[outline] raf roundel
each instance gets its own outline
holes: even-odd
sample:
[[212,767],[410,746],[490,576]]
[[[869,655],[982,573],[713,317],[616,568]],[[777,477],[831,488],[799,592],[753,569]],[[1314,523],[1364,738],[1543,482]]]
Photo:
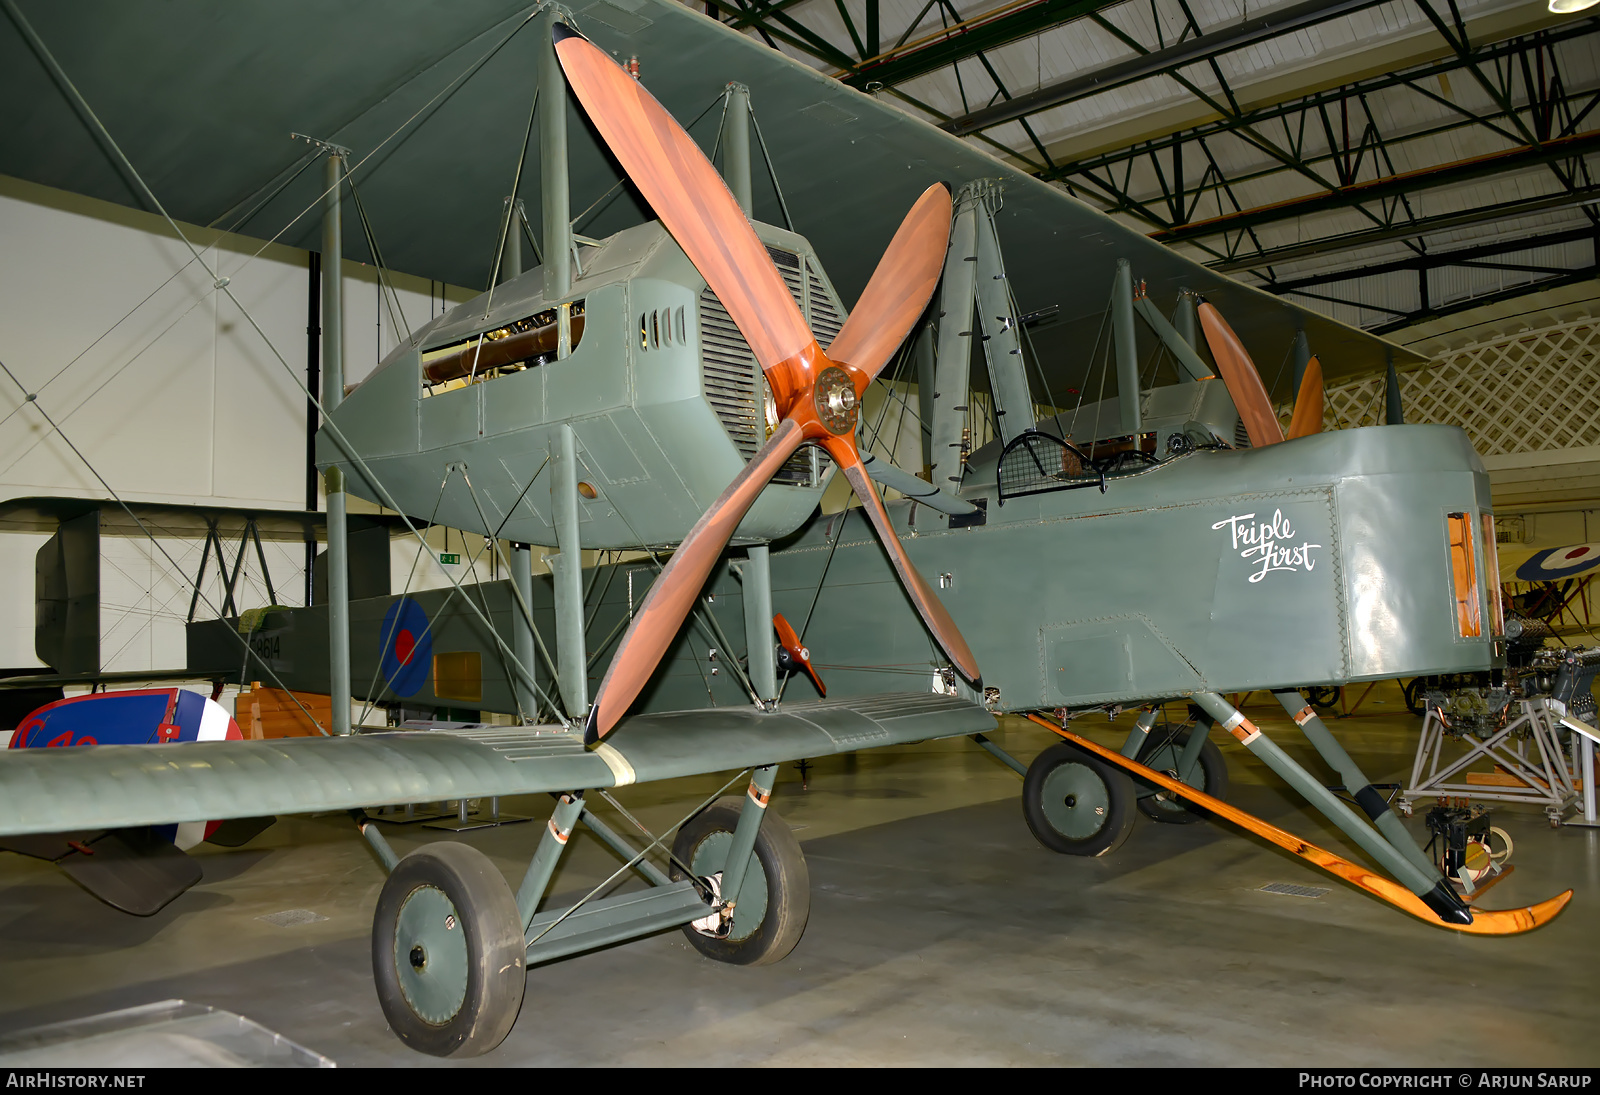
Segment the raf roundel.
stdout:
[[418,693],[427,679],[432,664],[432,642],[430,622],[425,612],[416,602],[408,598],[403,598],[390,607],[384,618],[380,631],[381,669],[386,682],[397,696],[409,697]]
[[1518,567],[1515,576],[1518,581],[1548,581],[1564,579],[1586,572],[1600,565],[1600,544],[1589,543],[1543,550],[1530,557]]

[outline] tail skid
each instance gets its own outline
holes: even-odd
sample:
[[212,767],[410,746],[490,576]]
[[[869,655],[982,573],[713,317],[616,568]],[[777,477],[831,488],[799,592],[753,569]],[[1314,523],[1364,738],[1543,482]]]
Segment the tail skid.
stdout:
[[1553,920],[1571,900],[1574,892],[1569,889],[1539,904],[1519,909],[1493,911],[1474,909],[1471,923],[1464,924],[1442,921],[1421,899],[1393,881],[1304,840],[1257,817],[1102,746],[1032,713],[1027,718],[1094,755],[1248,830],[1407,913],[1429,923],[1472,934],[1511,935],[1529,931]]

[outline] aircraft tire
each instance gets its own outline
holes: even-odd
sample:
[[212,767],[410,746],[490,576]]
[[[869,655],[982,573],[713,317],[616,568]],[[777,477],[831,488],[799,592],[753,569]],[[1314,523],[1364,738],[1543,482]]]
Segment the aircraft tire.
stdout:
[[[1199,727],[1192,725],[1186,728],[1154,729],[1136,758],[1140,762],[1176,779],[1177,764],[1190,737]],[[1140,812],[1155,821],[1171,824],[1190,824],[1205,818],[1205,812],[1178,797],[1157,789],[1157,793],[1140,798],[1137,803]],[[1216,745],[1208,739],[1200,748],[1196,776],[1198,781],[1187,781],[1198,790],[1220,799],[1227,799],[1229,780],[1226,762]]]
[[[769,806],[759,831],[726,937],[719,938],[713,931],[686,924],[682,931],[691,945],[707,958],[738,965],[762,965],[776,962],[787,956],[799,942],[810,913],[809,872],[802,852],[788,824]],[[681,862],[701,877],[719,876],[745,800],[743,796],[724,797],[682,825],[674,841],[671,876],[675,881],[685,877]]]
[[524,934],[515,898],[502,874],[481,851],[459,842],[439,842],[420,848],[401,859],[384,884],[377,903],[372,936],[373,971],[380,1003],[392,1030],[410,1048],[438,1057],[475,1057],[496,1048],[510,1031],[521,1007],[526,984]]
[[1101,856],[1114,850],[1126,840],[1134,824],[1136,792],[1132,779],[1124,772],[1068,743],[1058,743],[1041,752],[1029,767],[1024,783],[1022,798],[1024,818],[1031,832],[1045,848],[1058,853],[1089,857]]

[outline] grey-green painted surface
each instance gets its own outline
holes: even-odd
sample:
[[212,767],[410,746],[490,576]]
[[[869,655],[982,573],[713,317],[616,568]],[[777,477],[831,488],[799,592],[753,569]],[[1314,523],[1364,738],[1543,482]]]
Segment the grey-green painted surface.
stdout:
[[997,188],[985,189],[985,197],[975,210],[976,247],[975,286],[978,317],[984,337],[982,343],[995,410],[996,430],[1001,439],[1009,441],[1034,425],[1033,404],[1005,262],[994,220],[994,207],[1002,202]]
[[968,394],[973,331],[978,209],[980,188],[973,182],[956,193],[951,232],[937,301],[938,325],[932,391],[925,397],[927,421],[931,434],[931,482],[936,488],[953,491],[959,489],[963,473],[962,456],[968,420]]
[[[1464,434],[1454,427],[1408,426],[1336,431],[1256,450],[1201,450],[1135,474],[1109,477],[1105,494],[1094,487],[1010,499],[1001,505],[994,488],[995,447],[976,453],[961,496],[987,502],[986,524],[952,531],[944,514],[905,501],[888,509],[911,559],[935,588],[972,647],[998,709],[1015,710],[1130,702],[1214,691],[1293,687],[1483,669],[1498,663],[1493,637],[1456,636],[1445,516],[1490,511],[1488,479]],[[859,509],[816,518],[772,549],[773,607],[805,632],[802,636],[833,697],[932,689],[942,663]],[[681,632],[640,701],[641,711],[746,706],[749,698],[710,650],[722,647],[692,623]],[[491,645],[461,604],[442,614],[449,590],[415,596],[436,624],[435,650],[484,649],[484,709],[514,711]],[[588,625],[588,643],[595,649],[640,602],[656,571],[648,561],[623,563],[593,587],[603,593]],[[269,618],[261,643],[282,635],[275,669],[294,686],[317,691],[326,651],[300,645],[302,609]],[[745,654],[742,586],[725,567],[709,582],[710,606],[738,655]],[[384,600],[354,603],[356,680],[373,679]],[[479,587],[492,619],[509,625],[511,606],[504,582]],[[547,635],[553,620],[549,579],[534,581],[535,617]],[[1254,542],[1264,524],[1282,555],[1267,570]],[[787,701],[815,697],[811,682],[797,676],[783,686]],[[597,685],[611,651],[606,647],[588,670]],[[1175,385],[1170,391],[1202,394],[1218,384]]]
[[709,907],[692,881],[686,880],[643,891],[631,891],[591,902],[569,913],[564,909],[551,910],[536,917],[526,930],[528,966],[680,926],[708,915]]
[[75,828],[92,829],[181,821],[283,814],[602,787],[753,766],[992,729],[994,718],[975,705],[943,696],[904,694],[790,705],[781,713],[759,713],[752,707],[653,714],[629,720],[607,737],[610,753],[585,751],[581,735],[550,727],[360,734],[344,737],[4,751],[0,755],[0,834],[58,831],[67,816]]
[[[411,121],[357,170],[357,181],[387,257],[399,270],[460,285],[487,286],[500,214],[535,84],[542,29],[522,0],[464,0],[444,6],[411,0],[330,5],[300,0],[251,7],[194,0],[129,5],[103,0],[67,5],[23,0],[19,6],[158,195],[180,220],[230,223],[301,165],[307,148],[287,137],[294,130],[348,146],[356,163]],[[684,123],[695,119],[733,80],[748,86],[797,230],[811,238],[849,301],[855,299],[912,200],[933,182],[999,178],[1007,188],[998,226],[1021,311],[1060,306],[1059,321],[1031,332],[1056,387],[1079,386],[1086,363],[1072,352],[1095,338],[1117,258],[1127,258],[1159,307],[1169,310],[1181,285],[1204,294],[1225,314],[1258,360],[1281,360],[1302,324],[1333,379],[1383,368],[1384,342],[1202,268],[968,144],[670,0],[602,0],[576,6],[575,26],[618,57],[638,56],[643,83]],[[136,206],[132,190],[9,22],[0,25],[0,96],[29,106],[0,129],[0,172]],[[614,185],[617,176],[575,106],[567,104],[571,205],[582,211]],[[315,173],[307,171],[241,225],[247,235],[270,238],[317,196]],[[577,225],[596,238],[639,223],[647,215],[626,192]],[[758,219],[781,221],[771,184],[758,176],[753,196]],[[315,247],[316,224],[301,220],[283,238],[291,245]],[[519,195],[538,209],[540,187],[531,163]],[[693,131],[708,150],[715,136],[715,112]],[[457,80],[520,24],[521,29],[466,80]],[[366,249],[352,232],[351,257]]]
[[[754,449],[743,451],[719,415],[743,415],[754,442],[763,421],[761,371],[725,318],[709,314],[705,282],[665,231],[653,220],[580,250],[581,270],[567,294],[549,296],[540,267],[450,311],[417,332],[418,349],[402,345],[347,398],[332,420],[403,510],[457,528],[484,532],[481,511],[505,538],[554,546],[553,479],[561,470],[561,437],[569,428],[576,437],[577,476],[595,495],[577,500],[583,547],[610,548],[676,544],[742,468]],[[431,352],[568,302],[583,302],[586,326],[570,356],[465,386],[424,395],[421,360]],[[738,527],[736,542],[762,541],[792,532],[816,506],[826,476],[802,485],[776,484],[765,491]],[[806,240],[780,228],[756,225],[763,242],[792,256],[806,276],[796,295],[814,327],[828,314],[842,319],[846,312]],[[318,461],[347,471],[347,489],[381,505],[386,500],[324,428],[318,435]],[[441,467],[464,464],[471,478],[451,477],[441,490]]]

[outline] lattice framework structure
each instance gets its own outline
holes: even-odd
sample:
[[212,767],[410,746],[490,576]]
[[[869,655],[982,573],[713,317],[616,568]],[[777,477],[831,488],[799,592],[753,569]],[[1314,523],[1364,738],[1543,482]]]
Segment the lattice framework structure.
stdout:
[[[1587,318],[1479,342],[1438,356],[1424,368],[1400,375],[1402,404],[1407,422],[1457,425],[1466,431],[1480,455],[1488,456],[1600,445],[1600,320]],[[1327,389],[1324,407],[1324,430],[1383,424],[1385,407],[1385,377],[1377,375]],[[1286,427],[1292,407],[1279,408]]]

